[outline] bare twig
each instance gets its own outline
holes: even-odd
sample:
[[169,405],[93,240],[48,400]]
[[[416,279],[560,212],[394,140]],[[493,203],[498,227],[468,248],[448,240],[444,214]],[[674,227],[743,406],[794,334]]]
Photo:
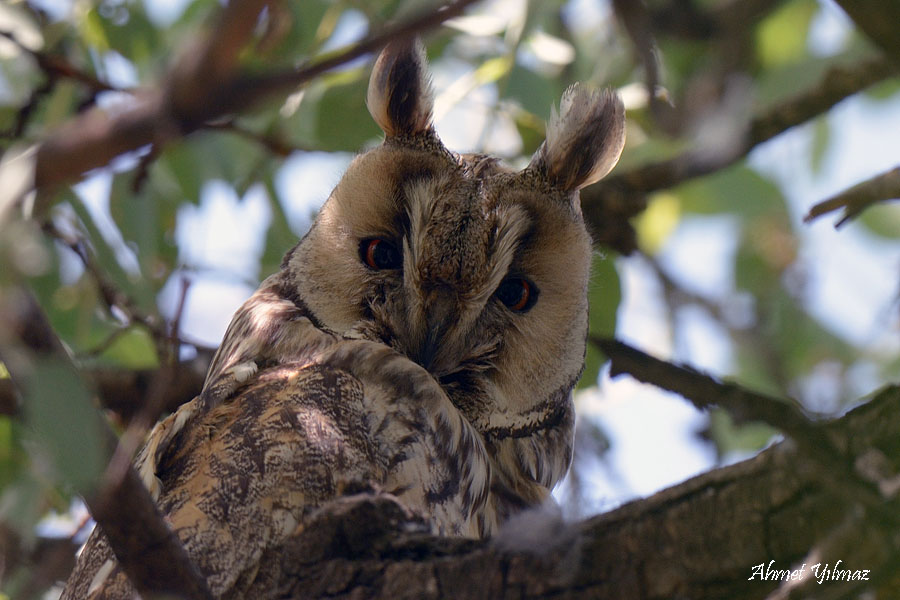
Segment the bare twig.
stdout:
[[[447,20],[461,14],[464,8],[478,0],[455,0],[439,8],[426,11],[404,22],[389,26],[352,46],[334,53],[329,54],[295,70],[255,77],[247,77],[235,82],[231,87],[232,97],[225,100],[243,107],[255,101],[262,95],[283,93],[328,71],[367,54],[375,52],[392,40],[410,37],[433,28]],[[237,107],[225,111],[233,110]]]
[[117,340],[131,329],[132,325],[129,324],[115,329],[100,342],[86,350],[76,354],[76,358],[91,357],[96,357],[102,354],[112,347]]
[[179,345],[178,334],[191,280],[182,276],[179,300],[169,330],[169,350],[163,358],[162,367],[156,371],[138,412],[120,438],[103,478],[108,487],[116,487],[118,483],[126,474],[140,445],[145,439],[148,432],[156,422],[164,411],[167,397],[167,392],[176,375]]
[[728,314],[728,299],[717,301],[684,288],[665,269],[655,257],[644,255],[645,260],[662,285],[665,299],[672,310],[686,304],[695,305],[707,312],[713,319],[727,329],[732,338],[741,343],[747,348],[755,350],[761,358],[769,376],[773,379],[779,389],[788,389],[790,379],[785,371],[783,357],[778,354],[777,345],[765,334],[766,328],[754,327],[751,323],[768,322],[768,317],[765,303],[757,303],[754,307],[755,318],[747,319],[747,323],[736,323],[733,314]]
[[659,117],[659,113],[665,106],[658,93],[660,85],[660,70],[657,44],[652,30],[651,15],[647,6],[642,0],[612,0],[615,12],[625,29],[634,46],[638,58],[644,70],[645,85],[651,109],[655,116]]
[[86,86],[90,92],[90,102],[98,92],[115,90],[117,89],[75,66],[63,56],[34,50],[22,43],[13,32],[0,30],[0,36],[15,44],[18,49],[32,57],[45,76],[45,81],[31,91],[28,98],[18,111],[14,123],[8,128],[0,132],[0,137],[12,139],[18,139],[24,134],[30,117],[38,106],[41,99],[52,94],[59,80],[64,79],[70,79]]
[[33,57],[42,71],[50,78],[68,78],[83,84],[95,93],[102,91],[127,91],[113,86],[100,80],[70,63],[64,56],[33,50],[20,42],[13,32],[0,30],[0,35],[13,43],[22,51]]
[[179,297],[175,312],[170,325],[169,334],[169,340],[171,349],[171,353],[167,362],[171,364],[178,360],[178,352],[180,344],[179,334],[181,326],[181,322],[186,305],[188,293],[192,282],[188,277],[182,275],[180,282],[181,283]]
[[[142,409],[148,390],[159,376],[159,368],[153,369],[132,370],[109,367],[82,368],[83,377],[97,391],[99,403],[103,408],[115,414],[118,420],[126,423],[132,420]],[[165,390],[165,396],[162,402],[162,409],[168,412],[173,411],[199,393],[201,389],[207,367],[212,355],[212,350],[205,350],[199,357],[191,361],[183,361],[174,366],[170,384]],[[0,379],[0,415],[17,415],[21,409],[13,385],[9,379]]]
[[839,228],[858,215],[864,210],[874,204],[885,201],[900,199],[900,165],[858,184],[813,206],[804,218],[804,222],[808,223],[820,216],[839,209],[844,208],[843,214],[837,222],[834,227]]
[[72,251],[79,259],[87,272],[94,281],[109,315],[114,319],[120,320],[123,314],[126,324],[137,324],[146,328],[152,335],[157,344],[168,337],[166,330],[153,317],[144,314],[138,309],[134,300],[111,283],[90,253],[87,242],[83,239],[64,233],[50,221],[45,221],[42,227],[46,234],[56,239]]

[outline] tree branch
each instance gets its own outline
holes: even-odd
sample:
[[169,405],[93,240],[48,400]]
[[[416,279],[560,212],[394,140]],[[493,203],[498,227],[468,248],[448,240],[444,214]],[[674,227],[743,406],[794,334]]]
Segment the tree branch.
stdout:
[[[144,405],[143,400],[153,382],[160,379],[159,369],[131,370],[107,367],[81,369],[81,374],[89,387],[96,390],[100,406],[106,410],[112,411],[123,423],[127,423],[139,413]],[[171,376],[163,393],[162,408],[167,412],[172,412],[185,402],[189,401],[200,392],[207,368],[211,358],[211,353],[205,351],[192,361],[176,363],[171,370]],[[21,410],[12,381],[8,379],[0,379],[0,415],[17,415]]]
[[[731,152],[712,154],[701,148],[688,151],[671,159],[636,167],[628,171],[614,175],[582,190],[582,205],[586,220],[603,231],[611,228],[610,218],[616,218],[615,227],[622,228],[623,220],[641,211],[646,203],[645,194],[658,190],[673,187],[690,179],[712,173],[737,162],[755,147],[792,127],[800,124],[828,110],[842,100],[878,82],[896,75],[898,69],[888,60],[878,55],[851,66],[836,66],[831,68],[819,82],[808,90],[751,119],[747,135]],[[612,246],[624,252],[631,252],[635,246]]]
[[883,50],[888,58],[894,62],[895,66],[900,67],[900,40],[896,33],[896,25],[900,20],[900,3],[894,2],[884,2],[880,0],[836,0],[837,4],[841,7],[867,37]]
[[[893,597],[899,569],[897,523],[882,524],[877,513],[850,499],[833,495],[821,472],[802,468],[807,461],[802,450],[790,443],[781,443],[746,461],[700,475],[694,479],[583,522],[567,525],[543,513],[526,513],[513,520],[491,541],[431,537],[423,533],[420,523],[387,495],[342,498],[323,508],[305,530],[263,556],[258,580],[282,597],[345,599],[364,597],[374,600],[401,597],[438,599],[545,598],[645,599],[757,600],[779,590],[789,598],[856,597],[863,589]],[[895,433],[900,425],[900,387],[883,390],[874,400],[824,427],[842,445],[847,461],[878,448],[896,465],[900,459]],[[810,569],[815,562],[833,565],[841,559],[841,569],[868,570],[867,581],[827,581],[821,586]],[[772,569],[796,569],[806,562],[803,580],[788,582],[753,575],[759,564]],[[896,510],[894,498],[881,498],[881,509]]]
[[834,227],[839,228],[858,215],[867,208],[876,203],[889,200],[900,199],[900,165],[858,184],[813,206],[804,218],[804,222],[808,223],[820,216],[839,209],[844,208],[843,214]]
[[705,410],[715,406],[722,406],[740,423],[751,421],[762,421],[787,433],[804,435],[812,428],[812,423],[798,404],[750,391],[738,385],[722,382],[689,367],[677,365],[658,359],[620,341],[606,338],[591,337],[591,342],[598,346],[611,361],[611,377],[623,374],[629,374],[640,382],[647,383],[678,394],[689,400],[698,409]]
[[[117,481],[103,480],[95,490],[76,490],[84,496],[94,518],[106,534],[123,569],[141,593],[174,593],[190,599],[206,599],[211,597],[204,580],[173,533],[166,524],[146,489],[132,469],[128,468]],[[42,311],[31,294],[21,287],[8,287],[0,296],[0,357],[9,371],[13,383],[21,390],[29,389],[34,378],[40,376],[39,364],[50,361],[68,371],[72,381],[78,381],[77,371]],[[115,437],[99,416],[95,415],[96,427],[102,434],[98,443],[115,444]]]
[[259,76],[235,74],[236,53],[246,41],[265,2],[261,0],[244,2],[233,0],[225,8],[216,31],[201,48],[192,50],[161,85],[162,91],[140,93],[128,108],[117,114],[108,114],[95,109],[65,124],[38,147],[34,180],[36,189],[49,189],[76,180],[89,170],[103,166],[120,154],[189,134],[207,122],[231,113],[248,109],[263,100],[291,89],[325,72],[378,49],[392,39],[412,35],[436,26],[457,15],[476,0],[456,0],[441,8],[428,11],[397,25],[388,27],[343,50],[319,58],[296,70]]
[[31,49],[20,41],[12,31],[0,31],[0,35],[15,44],[19,49],[32,57],[37,63],[40,69],[47,75],[51,77],[62,77],[74,80],[87,86],[92,92],[109,91],[117,91],[118,89],[98,79],[92,75],[76,67],[63,57],[56,55]]
[[715,405],[724,408],[738,423],[755,420],[764,422],[788,435],[801,451],[801,458],[806,461],[805,468],[819,472],[823,483],[834,495],[862,504],[889,522],[900,527],[900,520],[891,513],[882,513],[882,499],[870,478],[861,478],[844,456],[842,450],[827,433],[821,422],[813,422],[798,403],[771,397],[748,390],[735,384],[720,382],[691,368],[662,361],[617,340],[592,337],[591,342],[597,345],[611,360],[611,376],[626,373],[641,381],[681,395],[702,411]]

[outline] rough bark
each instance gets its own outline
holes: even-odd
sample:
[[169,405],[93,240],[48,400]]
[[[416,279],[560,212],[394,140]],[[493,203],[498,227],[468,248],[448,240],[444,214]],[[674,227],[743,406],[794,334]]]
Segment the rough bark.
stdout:
[[[822,425],[822,431],[842,453],[841,458],[876,489],[880,486],[879,502],[856,501],[834,491],[842,482],[828,481],[829,469],[817,457],[805,455],[789,439],[749,460],[709,472],[672,488],[577,524],[563,525],[541,513],[521,518],[490,542],[428,537],[393,500],[384,496],[343,498],[324,509],[311,527],[272,554],[266,576],[277,582],[278,593],[290,598],[421,598],[425,599],[530,598],[664,599],[855,598],[865,590],[875,593],[870,598],[893,598],[900,587],[897,534],[900,530],[892,471],[875,477],[867,465],[877,455],[882,465],[900,465],[896,432],[900,426],[900,389],[894,386],[837,421]],[[831,571],[840,559],[840,568],[868,580],[818,582],[811,567],[818,562],[820,577],[827,563]],[[787,583],[772,579],[774,570],[798,569],[805,562],[801,578]],[[760,564],[771,579],[753,576]]]

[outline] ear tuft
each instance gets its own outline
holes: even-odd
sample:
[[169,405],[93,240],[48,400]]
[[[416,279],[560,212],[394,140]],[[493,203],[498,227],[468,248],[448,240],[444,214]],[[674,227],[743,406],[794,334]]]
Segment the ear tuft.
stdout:
[[547,129],[547,138],[532,159],[530,167],[541,171],[552,186],[567,192],[578,190],[601,179],[616,165],[624,146],[625,136],[625,123],[624,106],[616,93],[611,90],[591,91],[577,83],[568,88],[561,99],[559,114],[553,109]]
[[433,101],[430,83],[427,72],[424,48],[416,37],[390,42],[381,53],[376,61],[370,78],[367,96],[367,105],[370,113],[387,136],[412,135],[426,131],[431,127]]

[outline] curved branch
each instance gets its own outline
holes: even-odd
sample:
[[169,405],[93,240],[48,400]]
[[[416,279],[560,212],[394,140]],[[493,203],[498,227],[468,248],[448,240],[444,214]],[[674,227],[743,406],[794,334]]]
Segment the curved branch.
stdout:
[[237,52],[247,40],[259,13],[265,4],[265,0],[241,1],[232,0],[225,9],[216,32],[198,49],[192,49],[161,85],[161,91],[140,92],[129,107],[114,115],[96,109],[74,119],[59,129],[38,147],[34,178],[35,189],[49,189],[76,180],[89,170],[107,165],[116,156],[152,144],[157,144],[189,134],[207,122],[231,113],[248,109],[265,99],[283,93],[332,69],[378,49],[392,39],[411,35],[432,28],[457,15],[476,0],[456,0],[443,7],[430,10],[397,25],[388,27],[343,50],[319,58],[307,65],[292,71],[259,76],[235,74]]
[[[758,145],[797,125],[801,124],[827,111],[839,102],[874,84],[897,75],[897,70],[893,63],[881,55],[853,65],[832,67],[819,82],[807,90],[755,117],[750,121],[748,133],[732,152],[712,154],[701,149],[691,150],[670,159],[640,166],[612,176],[582,190],[582,203],[586,219],[602,230],[610,228],[607,204],[622,205],[614,214],[627,218],[641,211],[646,203],[645,194],[662,189],[670,188],[693,178],[709,174],[731,165],[745,156]],[[634,248],[613,246],[626,252]],[[621,217],[617,224],[621,227]]]

